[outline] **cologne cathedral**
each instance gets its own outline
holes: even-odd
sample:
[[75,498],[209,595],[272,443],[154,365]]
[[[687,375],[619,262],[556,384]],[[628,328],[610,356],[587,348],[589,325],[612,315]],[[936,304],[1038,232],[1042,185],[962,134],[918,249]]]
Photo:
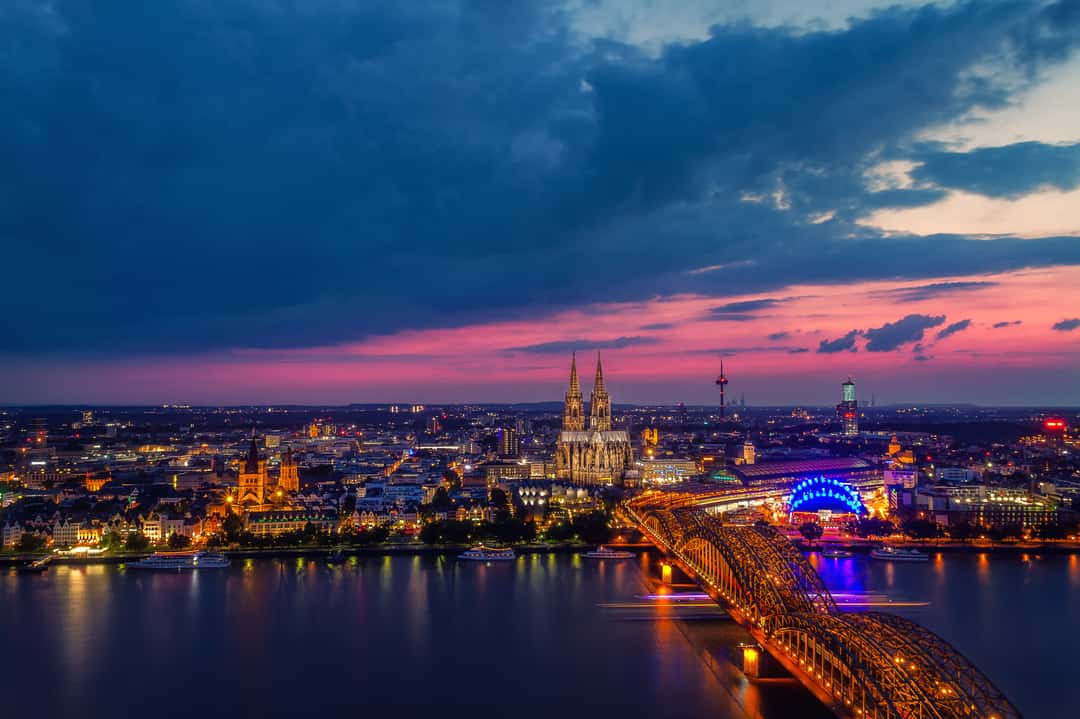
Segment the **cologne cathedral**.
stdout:
[[602,367],[598,354],[595,380],[590,399],[587,429],[582,395],[576,368],[576,356],[572,359],[569,389],[565,395],[563,426],[556,445],[556,478],[583,485],[598,485],[621,484],[624,476],[631,467],[632,459],[631,443],[628,431],[612,430],[611,401],[604,385]]

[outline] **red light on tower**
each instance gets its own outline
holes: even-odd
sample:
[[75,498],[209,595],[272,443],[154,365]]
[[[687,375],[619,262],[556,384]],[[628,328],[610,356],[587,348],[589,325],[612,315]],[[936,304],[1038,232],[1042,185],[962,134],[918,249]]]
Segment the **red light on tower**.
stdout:
[[1060,431],[1065,429],[1065,420],[1053,418],[1045,420],[1044,425],[1045,429],[1049,431]]

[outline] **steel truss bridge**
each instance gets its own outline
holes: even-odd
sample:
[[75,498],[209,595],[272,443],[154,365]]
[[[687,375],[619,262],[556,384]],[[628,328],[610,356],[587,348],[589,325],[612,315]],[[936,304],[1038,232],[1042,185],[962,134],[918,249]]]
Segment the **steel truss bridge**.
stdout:
[[748,629],[756,641],[839,716],[861,719],[1020,719],[1020,713],[978,669],[945,640],[912,621],[885,612],[842,612],[814,568],[788,539],[772,527],[723,525],[717,517],[664,493],[643,495],[628,502],[623,509],[646,535],[692,577],[741,624]]

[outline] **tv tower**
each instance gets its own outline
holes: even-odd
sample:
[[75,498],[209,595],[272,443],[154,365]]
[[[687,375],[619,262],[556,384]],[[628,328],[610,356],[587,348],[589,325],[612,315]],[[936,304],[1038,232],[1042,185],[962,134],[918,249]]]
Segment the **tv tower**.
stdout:
[[723,362],[721,359],[721,372],[715,383],[720,389],[720,416],[722,420],[725,416],[725,386],[729,383],[724,373]]

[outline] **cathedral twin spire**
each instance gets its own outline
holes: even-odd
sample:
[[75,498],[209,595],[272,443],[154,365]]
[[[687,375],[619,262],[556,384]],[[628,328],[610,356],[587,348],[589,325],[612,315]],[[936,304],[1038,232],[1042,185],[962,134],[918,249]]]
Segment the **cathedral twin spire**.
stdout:
[[[610,398],[604,385],[602,366],[598,352],[595,380],[590,399],[589,429],[593,431],[610,431],[612,427]],[[565,397],[563,429],[567,431],[584,431],[585,425],[583,399],[578,378],[575,353],[572,359],[570,385]]]

